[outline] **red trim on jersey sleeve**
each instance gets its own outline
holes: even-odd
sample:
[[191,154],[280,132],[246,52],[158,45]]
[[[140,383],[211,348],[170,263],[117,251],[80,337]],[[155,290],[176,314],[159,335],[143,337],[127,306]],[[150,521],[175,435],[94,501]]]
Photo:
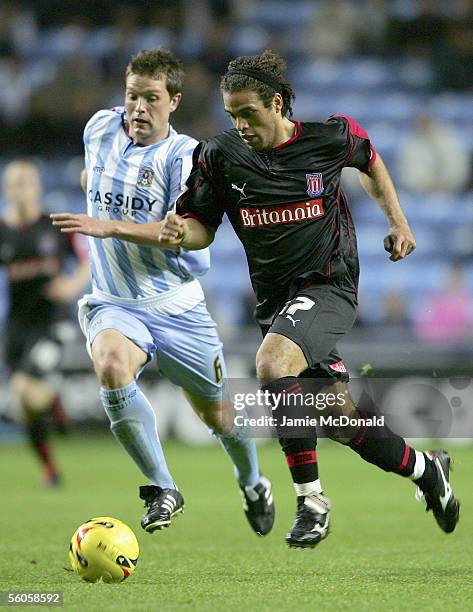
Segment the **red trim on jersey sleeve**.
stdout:
[[198,162],[198,166],[202,167],[204,170],[208,175],[208,176],[212,177],[212,172],[208,167],[207,165],[203,160],[199,159]]
[[350,116],[342,114],[337,114],[333,117],[341,117],[347,120],[350,129],[350,133],[355,136],[358,136],[365,139],[369,140],[369,137],[366,131],[355,119]]
[[194,214],[189,212],[186,212],[180,215],[183,218],[192,218],[202,223],[204,223],[203,219],[200,217]]
[[278,150],[287,146],[297,139],[300,136],[301,132],[301,121],[293,121],[294,124],[295,122],[296,129],[294,135],[286,141],[277,146],[272,148],[273,151]]
[[[333,117],[340,117],[344,118],[347,122],[349,127],[350,134],[353,136],[357,136],[364,139],[369,140],[369,137],[365,129],[352,117],[347,115],[341,114],[337,114]],[[371,151],[369,165],[372,165],[376,159],[376,151],[372,145],[370,140],[370,151]]]

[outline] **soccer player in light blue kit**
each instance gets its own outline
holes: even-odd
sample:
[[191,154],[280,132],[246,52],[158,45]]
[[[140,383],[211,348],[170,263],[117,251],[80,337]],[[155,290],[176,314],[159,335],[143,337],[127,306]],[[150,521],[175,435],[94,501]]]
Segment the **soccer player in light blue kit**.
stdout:
[[235,426],[233,407],[223,391],[225,367],[221,343],[214,323],[207,311],[203,292],[197,278],[209,269],[209,251],[165,250],[129,242],[128,231],[139,224],[160,221],[171,211],[192,167],[192,154],[197,141],[177,132],[169,125],[169,116],[180,103],[183,73],[181,62],[165,49],[150,49],[132,58],[126,70],[125,106],[96,113],[87,124],[84,131],[85,163],[82,184],[87,195],[88,215],[52,214],[53,223],[67,233],[80,232],[88,235],[93,291],[79,302],[79,318],[101,387],[100,396],[114,435],[152,484],[140,487],[140,495],[148,508],[140,524],[148,532],[168,526],[173,516],[183,511],[184,501],[168,469],[157,432],[154,410],[136,382],[144,366],[156,355],[160,371],[171,381],[182,388],[193,409],[218,438],[233,462],[242,494],[246,515],[255,532],[264,535],[271,530],[274,520],[274,508],[270,482],[260,474],[254,441]]

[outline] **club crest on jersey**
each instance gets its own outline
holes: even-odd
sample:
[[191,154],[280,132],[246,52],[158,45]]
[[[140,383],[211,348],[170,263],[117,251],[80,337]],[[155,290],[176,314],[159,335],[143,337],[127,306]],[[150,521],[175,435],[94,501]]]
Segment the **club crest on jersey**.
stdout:
[[306,173],[307,189],[307,194],[311,197],[321,196],[324,190],[323,183],[323,177],[322,173]]
[[151,168],[145,167],[140,167],[138,173],[137,185],[143,187],[151,187],[154,177],[154,172]]

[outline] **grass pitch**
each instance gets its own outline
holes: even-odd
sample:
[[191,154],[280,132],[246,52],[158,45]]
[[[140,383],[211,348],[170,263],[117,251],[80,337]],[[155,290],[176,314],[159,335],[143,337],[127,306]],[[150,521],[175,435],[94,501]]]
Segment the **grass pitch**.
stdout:
[[[26,446],[0,446],[0,590],[41,591],[63,590],[64,609],[88,611],[169,610],[370,610],[470,610],[473,599],[473,543],[472,488],[473,447],[451,450],[456,461],[452,484],[462,503],[462,518],[455,534],[445,536],[415,500],[412,483],[366,464],[348,449],[326,442],[319,447],[319,462],[326,493],[333,501],[332,534],[314,550],[289,550],[282,540],[294,517],[295,499],[283,457],[276,443],[260,448],[262,470],[273,480],[277,514],[276,524],[271,534],[263,539],[253,534],[245,520],[229,461],[218,446],[196,450],[173,442],[166,445],[168,462],[186,500],[186,510],[169,529],[148,536],[138,525],[143,510],[136,489],[144,480],[110,435],[93,434],[56,441],[55,450],[65,475],[65,485],[59,490],[42,490],[38,485],[38,469]],[[69,540],[76,527],[90,516],[109,515],[122,519],[134,529],[142,549],[136,573],[120,585],[88,584],[62,568],[68,566],[67,555]]]

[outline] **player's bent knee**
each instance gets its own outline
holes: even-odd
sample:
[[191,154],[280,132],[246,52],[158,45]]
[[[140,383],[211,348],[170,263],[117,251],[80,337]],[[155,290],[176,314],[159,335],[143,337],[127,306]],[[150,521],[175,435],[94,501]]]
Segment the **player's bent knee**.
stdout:
[[277,361],[268,359],[264,356],[257,358],[256,366],[257,376],[260,381],[268,382],[292,375],[290,369],[284,364],[277,363]]
[[94,366],[101,385],[106,388],[112,389],[125,386],[134,380],[134,375],[129,365],[123,357],[114,351],[111,351],[100,354],[94,358]]

